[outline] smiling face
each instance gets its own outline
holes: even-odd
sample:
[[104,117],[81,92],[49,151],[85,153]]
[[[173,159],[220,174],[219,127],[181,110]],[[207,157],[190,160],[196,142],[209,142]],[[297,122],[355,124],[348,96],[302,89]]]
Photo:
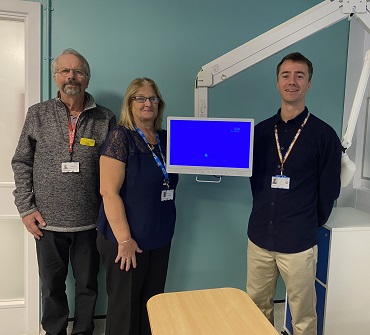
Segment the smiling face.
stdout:
[[308,64],[300,62],[295,62],[291,60],[287,60],[281,64],[280,69],[278,74],[277,85],[278,90],[282,98],[283,103],[291,105],[295,107],[303,109],[305,105],[305,98],[306,94],[310,87],[311,82],[309,79],[309,75]]
[[86,88],[88,87],[89,79],[85,72],[84,68],[83,63],[78,57],[72,54],[67,54],[59,56],[57,63],[57,71],[54,75],[54,80],[61,94],[61,95],[74,96],[80,95],[84,95]]
[[[153,102],[148,99],[144,102],[139,102],[135,100],[132,100],[131,105],[131,110],[134,120],[135,124],[139,126],[142,125],[149,125],[154,126],[154,122],[158,114],[158,103]],[[156,93],[152,87],[148,85],[143,85],[139,89],[134,96],[139,97],[139,96],[148,98],[153,97],[157,97]]]

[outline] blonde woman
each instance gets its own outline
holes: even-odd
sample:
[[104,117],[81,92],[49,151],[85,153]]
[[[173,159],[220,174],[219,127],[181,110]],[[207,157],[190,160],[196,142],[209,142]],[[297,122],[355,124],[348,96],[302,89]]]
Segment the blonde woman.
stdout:
[[97,225],[98,229],[98,246],[106,271],[106,282],[108,298],[108,306],[106,324],[106,335],[151,335],[150,328],[145,304],[149,298],[164,291],[171,242],[174,232],[176,215],[175,202],[175,191],[178,181],[178,175],[167,173],[165,164],[166,148],[166,131],[161,129],[163,114],[165,103],[155,82],[147,78],[137,78],[130,83],[127,89],[118,126],[109,133],[101,153],[100,163],[101,193],[103,200]]

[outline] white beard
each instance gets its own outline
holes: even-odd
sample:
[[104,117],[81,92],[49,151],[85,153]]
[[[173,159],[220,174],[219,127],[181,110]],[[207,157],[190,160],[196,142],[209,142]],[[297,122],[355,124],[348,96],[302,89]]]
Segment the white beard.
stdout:
[[69,87],[65,86],[63,92],[64,90],[64,93],[68,95],[73,96],[77,95],[81,93],[81,87],[79,86],[75,86]]

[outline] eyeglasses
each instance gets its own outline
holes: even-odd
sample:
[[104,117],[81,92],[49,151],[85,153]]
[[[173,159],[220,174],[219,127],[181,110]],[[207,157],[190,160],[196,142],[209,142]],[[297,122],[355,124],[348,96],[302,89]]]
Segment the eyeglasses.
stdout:
[[79,69],[72,69],[64,68],[59,70],[55,73],[57,73],[63,76],[63,77],[67,77],[72,70],[73,74],[80,78],[85,77],[85,72],[83,70]]
[[136,101],[140,103],[145,103],[147,99],[148,100],[153,103],[157,104],[161,101],[160,98],[156,97],[147,97],[149,98],[142,96],[135,96],[131,98],[131,99]]

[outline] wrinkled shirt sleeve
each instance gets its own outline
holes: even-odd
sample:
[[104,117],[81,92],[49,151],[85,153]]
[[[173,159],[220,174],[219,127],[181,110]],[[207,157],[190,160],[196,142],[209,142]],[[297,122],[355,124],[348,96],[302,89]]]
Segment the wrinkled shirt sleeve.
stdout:
[[318,196],[317,208],[318,218],[318,225],[320,226],[326,223],[331,213],[335,200],[339,197],[341,184],[340,180],[342,147],[339,138],[333,130],[333,133],[329,140],[327,138],[323,145],[323,150],[321,154],[321,159],[319,171]]
[[33,116],[32,107],[28,111],[16,150],[11,162],[14,175],[16,189],[12,192],[15,198],[15,204],[21,217],[23,217],[36,211],[37,209],[34,198],[33,187],[33,168],[35,151],[37,139],[36,140],[35,133]]

